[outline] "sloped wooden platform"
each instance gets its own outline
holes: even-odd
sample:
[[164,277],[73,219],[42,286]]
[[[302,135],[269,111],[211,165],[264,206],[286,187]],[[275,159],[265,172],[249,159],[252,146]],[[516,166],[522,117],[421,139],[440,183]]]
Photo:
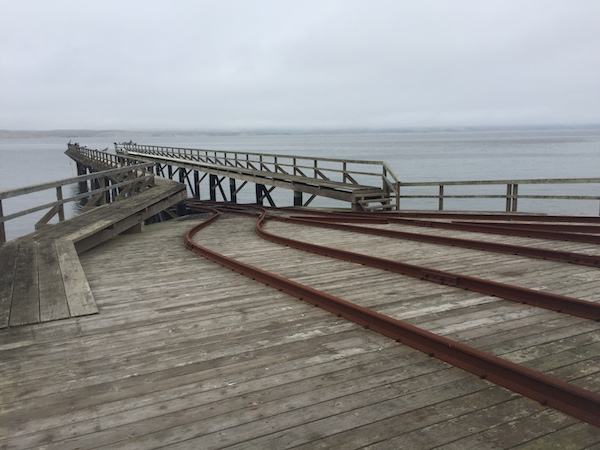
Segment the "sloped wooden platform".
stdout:
[[185,199],[186,195],[185,185],[167,180],[157,180],[156,185],[137,195],[99,207],[70,220],[47,226],[27,236],[8,243],[0,247],[0,328],[44,322],[98,313],[97,307],[77,255],[140,223],[147,218]]

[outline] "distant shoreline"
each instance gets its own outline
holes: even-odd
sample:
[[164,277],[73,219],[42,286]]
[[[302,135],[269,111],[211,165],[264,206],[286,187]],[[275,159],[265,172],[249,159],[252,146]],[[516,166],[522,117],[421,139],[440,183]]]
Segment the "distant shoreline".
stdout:
[[59,130],[0,130],[0,139],[62,138],[68,139],[79,138],[112,137],[116,135],[125,135],[135,137],[165,137],[188,136],[230,136],[253,135],[297,135],[340,134],[379,134],[402,133],[440,133],[463,132],[542,131],[583,130],[600,130],[600,123],[596,124],[546,125],[508,126],[478,126],[428,127],[384,128],[377,129],[361,128],[333,129],[312,129],[308,128],[296,129],[261,129],[239,130],[147,130],[143,131],[119,130],[63,129]]

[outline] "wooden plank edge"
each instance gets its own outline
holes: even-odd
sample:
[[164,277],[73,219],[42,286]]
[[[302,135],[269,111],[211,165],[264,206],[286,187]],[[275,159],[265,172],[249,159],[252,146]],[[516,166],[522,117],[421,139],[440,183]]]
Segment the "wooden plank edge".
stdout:
[[76,250],[73,242],[69,240],[56,240],[56,246],[69,310],[71,317],[75,317],[94,314],[97,314],[99,311]]

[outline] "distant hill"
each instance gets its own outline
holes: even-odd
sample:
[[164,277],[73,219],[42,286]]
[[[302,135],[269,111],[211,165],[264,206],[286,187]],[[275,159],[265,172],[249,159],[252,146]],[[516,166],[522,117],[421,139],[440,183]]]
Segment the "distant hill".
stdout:
[[217,130],[151,130],[141,131],[119,130],[90,130],[86,129],[60,130],[0,130],[0,139],[53,138],[73,139],[84,138],[111,138],[115,136],[127,136],[132,138],[155,137],[192,136],[225,136],[248,135],[288,135],[323,134],[403,133],[469,132],[480,131],[523,131],[534,130],[538,131],[547,130],[581,130],[591,129],[596,130],[600,129],[600,124],[582,124],[576,125],[560,124],[548,125],[506,126],[440,127],[368,128],[322,129],[317,128],[263,129]]
[[119,130],[0,130],[0,139],[12,139],[35,138],[68,138],[107,137],[124,134],[131,135],[136,135],[138,133]]

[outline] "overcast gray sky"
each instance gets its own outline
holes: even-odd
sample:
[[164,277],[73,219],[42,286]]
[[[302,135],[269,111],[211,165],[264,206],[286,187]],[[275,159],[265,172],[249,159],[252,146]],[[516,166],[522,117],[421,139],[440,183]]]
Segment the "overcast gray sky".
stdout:
[[207,129],[393,127],[600,123],[600,0],[509,0],[438,1],[362,0],[221,0],[208,1],[162,0],[0,0],[0,129]]

